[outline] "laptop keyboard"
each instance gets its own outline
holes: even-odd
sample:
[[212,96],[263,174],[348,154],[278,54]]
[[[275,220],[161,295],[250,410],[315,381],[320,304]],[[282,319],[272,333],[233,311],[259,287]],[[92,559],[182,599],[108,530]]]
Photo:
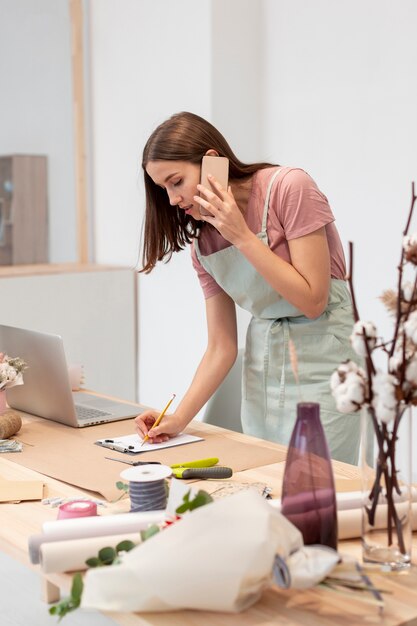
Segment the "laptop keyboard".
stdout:
[[90,419],[95,419],[103,417],[113,415],[111,413],[90,407],[81,405],[75,405],[76,414],[78,419],[82,421]]

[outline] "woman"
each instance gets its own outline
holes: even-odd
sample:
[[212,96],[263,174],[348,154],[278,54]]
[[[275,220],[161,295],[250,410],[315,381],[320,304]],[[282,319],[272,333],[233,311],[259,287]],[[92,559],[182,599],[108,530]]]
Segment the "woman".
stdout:
[[[220,385],[234,362],[237,354],[236,303],[253,315],[248,328],[243,370],[242,424],[244,433],[287,444],[295,421],[296,405],[300,400],[320,402],[322,419],[332,458],[356,464],[359,444],[359,416],[338,414],[329,387],[330,375],[343,359],[355,358],[349,340],[353,322],[351,300],[345,281],[345,265],[342,247],[327,200],[309,175],[300,169],[263,163],[245,164],[238,160],[224,138],[210,123],[191,113],[183,112],[173,116],[153,131],[144,149],[143,162],[146,196],[146,211],[144,235],[143,271],[149,273],[157,262],[192,243],[192,259],[205,295],[208,332],[207,348],[190,386],[174,414],[165,416],[160,425],[148,432],[153,442],[164,441],[182,431]],[[229,188],[224,190],[213,177],[209,177],[211,189],[199,185],[201,164],[204,154],[229,158]],[[149,410],[135,419],[139,436],[146,435],[158,415]],[[290,339],[294,346],[298,362],[298,383],[291,366],[289,352]]]

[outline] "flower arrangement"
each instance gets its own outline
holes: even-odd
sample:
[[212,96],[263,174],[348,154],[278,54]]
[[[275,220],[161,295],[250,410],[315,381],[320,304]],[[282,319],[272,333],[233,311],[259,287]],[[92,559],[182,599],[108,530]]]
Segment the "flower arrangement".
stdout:
[[[352,348],[364,362],[364,368],[352,361],[343,362],[331,377],[330,385],[339,411],[345,413],[357,411],[365,407],[372,421],[377,443],[377,456],[374,481],[368,497],[368,504],[365,509],[369,527],[374,526],[378,502],[383,499],[387,506],[387,542],[389,547],[396,541],[401,554],[406,555],[407,547],[404,535],[405,522],[403,514],[398,511],[396,503],[409,487],[402,485],[398,477],[396,453],[399,426],[407,408],[417,404],[417,233],[408,235],[416,198],[413,182],[411,204],[404,232],[400,260],[398,267],[397,290],[388,289],[382,294],[381,299],[388,311],[394,318],[394,328],[392,340],[386,341],[379,337],[377,329],[373,323],[359,319],[352,282],[353,244],[349,243],[350,259],[348,279],[352,296],[355,323],[351,337]],[[373,357],[376,350],[382,350],[387,360],[387,370],[383,371],[375,366]]]
[[12,386],[23,384],[23,378],[22,373],[27,368],[27,364],[20,357],[10,357],[6,354],[0,352],[0,391],[3,391],[7,388],[14,387]]

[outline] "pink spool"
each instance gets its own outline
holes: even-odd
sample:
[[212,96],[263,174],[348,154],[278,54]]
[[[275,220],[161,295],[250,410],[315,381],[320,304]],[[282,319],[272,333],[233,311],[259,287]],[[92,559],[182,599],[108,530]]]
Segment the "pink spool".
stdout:
[[83,517],[93,516],[97,516],[97,504],[91,501],[85,500],[78,500],[61,504],[59,507],[57,519],[63,519]]

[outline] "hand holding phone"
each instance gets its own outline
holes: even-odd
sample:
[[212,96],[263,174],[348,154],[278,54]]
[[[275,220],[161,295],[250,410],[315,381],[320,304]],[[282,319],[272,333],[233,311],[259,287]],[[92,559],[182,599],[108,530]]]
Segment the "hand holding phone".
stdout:
[[[201,173],[201,185],[202,185],[216,193],[208,181],[207,175],[211,174],[227,192],[228,186],[229,161],[226,157],[212,156],[205,155],[202,160]],[[200,206],[199,209],[201,215],[206,215],[213,216],[210,212]]]

